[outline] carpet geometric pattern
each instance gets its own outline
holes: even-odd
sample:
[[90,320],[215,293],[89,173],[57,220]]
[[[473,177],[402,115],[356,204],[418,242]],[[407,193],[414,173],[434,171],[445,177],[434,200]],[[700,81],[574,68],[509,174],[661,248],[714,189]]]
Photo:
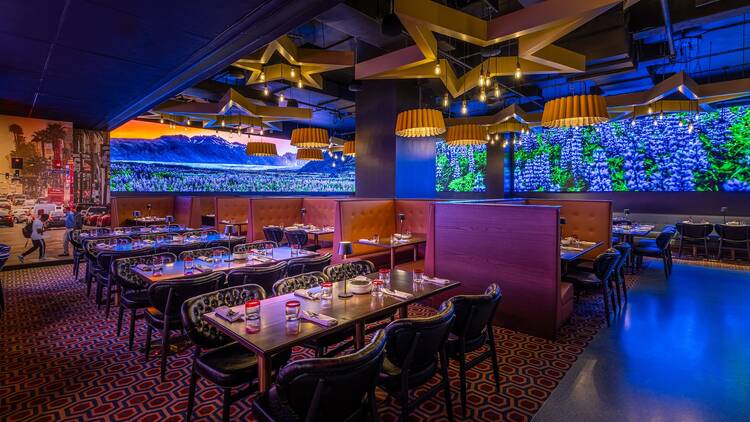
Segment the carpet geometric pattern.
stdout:
[[[0,420],[7,422],[20,421],[100,420],[105,421],[181,421],[185,410],[191,359],[189,350],[170,356],[166,381],[160,383],[158,358],[146,362],[140,349],[145,333],[143,320],[137,321],[136,346],[132,352],[127,350],[127,329],[116,337],[116,309],[108,320],[85,293],[85,287],[73,279],[71,265],[62,265],[0,272],[5,291],[6,310],[0,322]],[[577,306],[571,322],[563,327],[555,342],[496,327],[497,350],[500,364],[500,392],[496,394],[489,360],[468,371],[468,421],[528,421],[537,411],[564,375],[604,323],[601,300],[583,295]],[[198,385],[194,421],[221,420],[221,391],[201,379]],[[412,420],[431,421],[447,419],[441,393],[412,412]],[[381,420],[394,421],[400,409],[394,401],[379,393]],[[251,397],[232,405],[232,420],[252,420]],[[452,395],[456,419],[461,420],[457,363],[451,363]],[[410,314],[427,315],[432,310],[418,305],[410,307]],[[296,348],[293,359],[312,356],[309,350]],[[628,276],[629,285],[635,282],[635,277]]]

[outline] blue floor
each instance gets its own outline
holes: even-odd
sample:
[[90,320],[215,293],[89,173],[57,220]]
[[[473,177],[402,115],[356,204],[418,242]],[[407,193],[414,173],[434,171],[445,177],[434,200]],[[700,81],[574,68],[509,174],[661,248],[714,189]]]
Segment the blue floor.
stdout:
[[660,264],[652,262],[635,288],[630,291],[629,303],[610,328],[603,328],[567,374],[534,418],[534,422],[557,421],[750,421],[750,271],[744,271],[675,264],[671,278],[665,282]]

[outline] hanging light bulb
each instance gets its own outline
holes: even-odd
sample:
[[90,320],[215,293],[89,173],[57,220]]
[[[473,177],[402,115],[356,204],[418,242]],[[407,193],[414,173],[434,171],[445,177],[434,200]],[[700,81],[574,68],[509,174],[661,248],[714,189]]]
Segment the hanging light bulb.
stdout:
[[495,83],[494,86],[494,95],[496,98],[500,98],[500,88],[498,83]]
[[503,148],[507,148],[508,144],[507,140],[506,142],[505,140],[503,143]]
[[663,120],[664,116],[663,110],[662,112],[660,112],[659,116],[659,120]]
[[442,104],[444,108],[447,108],[449,105],[449,98],[448,93],[445,93],[443,99]]
[[494,145],[495,144],[495,140],[494,139],[490,141],[490,145]]
[[486,101],[486,94],[484,89],[483,87],[480,91],[479,101],[484,102]]
[[332,163],[332,167],[336,167],[336,163],[334,160]]
[[488,67],[485,74],[485,85],[486,87],[490,87],[492,82],[490,73],[489,69],[489,65]]
[[658,122],[656,118],[654,118],[653,121],[653,126],[657,126]]
[[249,133],[252,134],[254,133],[254,128],[252,125],[249,130]]
[[264,134],[264,129],[262,126],[260,129],[260,135],[263,136]]
[[496,141],[499,140],[499,135],[497,132],[494,136],[494,140]]
[[299,79],[297,83],[297,87],[301,89],[302,87],[303,89],[303,83],[301,79]]
[[264,96],[268,96],[269,94],[269,90],[267,82],[264,86],[263,91]]
[[189,117],[186,121],[187,126],[188,125],[191,125],[191,120]]
[[681,127],[685,124],[684,123],[682,119],[680,119],[679,122],[678,126]]
[[482,73],[480,69],[480,73],[478,83],[479,86],[482,87],[484,86],[484,82],[485,78],[483,73]]
[[468,112],[466,101],[467,100],[463,100],[462,103],[461,110],[461,114],[466,115]]
[[488,133],[486,136],[486,140],[489,140],[487,141],[491,140],[491,135]]
[[649,106],[648,109],[648,114],[652,114],[653,111],[651,106]]
[[221,121],[221,127],[225,127],[225,121],[223,118]]
[[290,75],[293,79],[296,75],[296,72],[294,67],[292,67],[290,71]]
[[521,68],[519,60],[517,60],[516,68],[514,74],[515,79],[520,79],[522,75]]
[[259,80],[262,82],[265,82],[266,78],[265,72],[263,71],[262,70],[259,76]]
[[631,127],[634,127],[636,124],[636,120],[634,116],[631,120],[631,124],[630,122]]
[[688,125],[688,133],[692,134],[693,130],[694,130],[694,126],[692,122],[691,121]]
[[341,157],[340,158],[342,162],[345,162],[346,158],[346,156],[342,153]]
[[164,120],[162,116],[160,119],[160,123],[163,124],[164,122]]
[[285,101],[285,97],[283,91],[280,95],[278,100],[279,104],[283,103]]
[[440,75],[442,70],[441,71],[441,66],[439,60],[438,60],[435,65],[434,70],[435,75]]

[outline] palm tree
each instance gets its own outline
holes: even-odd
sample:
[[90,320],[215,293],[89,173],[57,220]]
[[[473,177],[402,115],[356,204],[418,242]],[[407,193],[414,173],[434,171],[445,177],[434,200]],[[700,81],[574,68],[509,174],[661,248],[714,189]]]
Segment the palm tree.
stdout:
[[18,150],[20,149],[20,146],[25,140],[23,132],[23,128],[19,125],[14,123],[8,126],[9,132],[13,134],[14,140],[15,149]]

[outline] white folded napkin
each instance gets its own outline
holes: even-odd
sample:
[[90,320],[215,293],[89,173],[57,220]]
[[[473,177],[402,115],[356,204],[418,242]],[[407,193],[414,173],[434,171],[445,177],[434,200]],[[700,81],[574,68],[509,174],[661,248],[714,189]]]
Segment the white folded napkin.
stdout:
[[447,279],[436,277],[432,277],[424,275],[423,276],[423,280],[431,283],[443,285],[449,284],[451,281]]
[[390,296],[395,297],[402,300],[406,300],[410,299],[414,297],[413,294],[397,290],[387,289],[383,289],[383,293]]
[[368,239],[359,239],[359,242],[362,243],[374,244],[376,243],[372,241],[374,240]]
[[215,309],[215,314],[219,317],[229,322],[235,322],[241,320],[242,316],[240,312],[237,312],[226,306],[222,306]]
[[318,287],[314,287],[309,289],[298,289],[294,291],[294,295],[305,299],[312,300],[319,300],[322,292],[322,288]]
[[337,325],[338,321],[334,318],[329,316],[313,312],[307,311],[301,311],[301,318],[308,321],[324,326],[332,326]]

